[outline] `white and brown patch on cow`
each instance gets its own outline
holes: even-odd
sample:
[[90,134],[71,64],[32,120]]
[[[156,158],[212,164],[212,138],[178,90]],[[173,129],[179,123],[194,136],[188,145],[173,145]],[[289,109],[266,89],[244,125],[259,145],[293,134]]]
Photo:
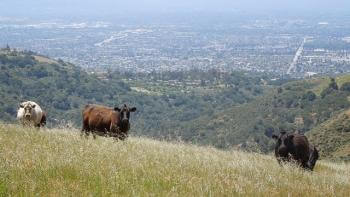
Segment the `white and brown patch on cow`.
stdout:
[[[39,127],[45,125],[40,121],[42,121],[44,114],[44,113],[41,108],[38,104],[32,101],[25,101],[27,102],[22,102],[19,106],[19,108],[17,114],[17,119],[25,126],[34,126]],[[45,118],[45,124],[46,122],[46,116]]]

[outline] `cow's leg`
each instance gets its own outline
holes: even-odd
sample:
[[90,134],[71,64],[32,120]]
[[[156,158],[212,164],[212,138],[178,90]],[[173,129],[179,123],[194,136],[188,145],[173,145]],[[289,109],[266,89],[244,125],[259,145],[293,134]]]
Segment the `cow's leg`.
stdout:
[[304,169],[307,169],[308,165],[307,167],[307,158],[304,158],[302,154],[299,152],[297,151],[293,154],[293,158],[295,162],[297,165],[298,166]]
[[123,141],[129,136],[125,133],[120,132],[118,137],[120,141],[121,140]]
[[284,162],[282,157],[277,157],[278,164],[281,166],[284,166],[282,165]]
[[84,137],[88,137],[89,134],[88,131],[84,130],[82,130],[80,136],[82,137],[86,136]]
[[86,127],[84,123],[83,126],[83,127],[81,131],[81,137],[86,136],[84,137],[88,138],[90,131],[90,129],[87,125]]
[[85,134],[86,128],[83,126],[81,130],[81,134],[80,135],[81,137]]
[[85,137],[88,138],[90,130],[91,132],[92,130],[92,128],[90,128],[89,123],[89,119],[85,118],[84,117],[82,123],[83,127],[82,125],[81,135],[82,137],[85,133]]
[[81,129],[80,137],[81,136],[82,138],[85,132],[84,129]]
[[305,161],[302,165],[303,168],[307,170],[311,170],[311,169],[307,164]]
[[302,158],[298,157],[296,157],[293,159],[295,163],[297,166],[302,168],[305,169],[307,168],[306,162],[304,162]]
[[114,137],[114,139],[118,140],[119,138],[120,130],[118,126],[114,124],[111,124],[110,127],[109,132],[108,130],[109,136],[110,137]]
[[287,164],[285,163],[290,162],[290,160],[288,156],[280,156],[276,158],[278,159],[277,160],[280,166],[283,166],[283,164]]
[[307,161],[303,160],[299,161],[301,162],[301,167],[308,170],[310,169],[308,163],[307,165]]
[[91,131],[89,130],[85,130],[85,137],[87,138],[89,136]]
[[96,139],[96,135],[100,135],[99,131],[100,133],[99,128],[95,127],[91,128],[90,127],[90,131],[93,137],[93,139]]
[[46,114],[44,114],[41,119],[40,124],[39,122],[40,126],[40,127],[44,127],[46,124]]
[[118,140],[122,140],[123,141],[127,138],[127,134],[120,131],[119,127],[118,129],[118,132],[116,137]]

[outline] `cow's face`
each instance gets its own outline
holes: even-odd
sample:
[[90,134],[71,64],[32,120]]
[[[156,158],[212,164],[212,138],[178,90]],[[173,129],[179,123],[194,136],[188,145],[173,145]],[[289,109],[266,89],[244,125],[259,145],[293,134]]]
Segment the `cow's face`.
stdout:
[[24,109],[24,118],[28,120],[31,119],[33,111],[35,110],[33,109],[37,106],[35,104],[33,105],[29,103],[25,104],[21,104],[20,107]]
[[119,112],[120,114],[120,118],[123,124],[124,123],[129,123],[130,114],[131,112],[135,112],[136,111],[136,107],[129,108],[125,103],[124,106],[121,108],[115,107],[114,110]]
[[272,136],[273,140],[274,138],[276,142],[275,149],[275,153],[280,157],[284,158],[288,158],[288,155],[291,151],[293,147],[293,139],[294,135],[288,134],[285,132],[281,132],[279,136],[275,135]]

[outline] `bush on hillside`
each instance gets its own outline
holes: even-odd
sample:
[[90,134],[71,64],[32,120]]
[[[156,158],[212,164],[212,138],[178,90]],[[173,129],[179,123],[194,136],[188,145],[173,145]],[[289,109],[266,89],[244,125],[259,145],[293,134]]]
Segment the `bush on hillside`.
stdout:
[[337,83],[336,83],[334,78],[331,78],[331,82],[329,83],[328,87],[321,92],[321,98],[325,98],[324,97],[337,91],[338,91],[339,88],[338,87]]
[[340,90],[343,91],[350,92],[350,82],[346,82],[341,86]]

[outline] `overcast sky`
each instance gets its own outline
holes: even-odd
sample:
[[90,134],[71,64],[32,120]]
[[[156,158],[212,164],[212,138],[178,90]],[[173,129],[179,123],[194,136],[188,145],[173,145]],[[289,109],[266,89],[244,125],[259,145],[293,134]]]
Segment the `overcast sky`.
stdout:
[[350,0],[0,0],[0,16],[6,15],[17,16],[26,16],[52,14],[57,15],[60,13],[66,15],[93,14],[94,15],[128,14],[147,13],[164,13],[169,12],[176,13],[201,11],[202,12],[225,12],[229,11],[256,12],[269,12],[273,11],[280,12],[308,12],[323,13],[321,12],[336,13],[342,11],[350,11]]

